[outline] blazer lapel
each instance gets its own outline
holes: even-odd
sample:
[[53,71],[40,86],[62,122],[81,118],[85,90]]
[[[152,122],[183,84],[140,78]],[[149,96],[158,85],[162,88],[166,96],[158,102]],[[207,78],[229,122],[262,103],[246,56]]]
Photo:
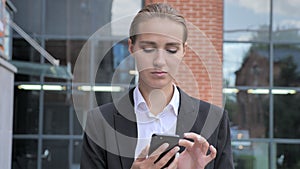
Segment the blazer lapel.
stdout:
[[180,102],[179,111],[178,115],[177,120],[176,134],[182,137],[185,132],[190,132],[193,127],[197,119],[198,112],[199,108],[199,101],[193,99],[181,90],[178,87],[180,94]]
[[133,98],[132,93],[132,89],[127,96],[126,94],[118,103],[116,103],[117,112],[115,115],[115,125],[116,137],[118,144],[119,153],[122,165],[122,168],[130,168],[133,162],[135,153],[135,150],[137,142],[137,128],[136,119],[133,106]]

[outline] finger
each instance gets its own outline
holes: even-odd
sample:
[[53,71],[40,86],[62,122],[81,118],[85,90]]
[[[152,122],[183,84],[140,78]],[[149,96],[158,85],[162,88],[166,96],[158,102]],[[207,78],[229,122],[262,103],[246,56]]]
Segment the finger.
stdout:
[[198,134],[191,132],[189,133],[184,133],[184,137],[187,138],[194,140],[195,143],[201,144],[206,141],[206,139]]
[[176,146],[173,148],[164,155],[160,160],[155,163],[155,167],[156,166],[159,168],[161,168],[167,164],[170,159],[174,156],[175,156],[175,154],[181,149],[177,146]]
[[204,164],[205,163],[208,164],[210,162],[216,157],[217,152],[215,148],[211,145],[210,147],[210,151],[211,151],[209,155],[204,158],[205,160]]
[[167,143],[165,143],[158,147],[152,154],[151,153],[148,159],[150,159],[154,161],[158,158],[161,153],[162,153],[168,148],[169,144]]
[[138,161],[142,161],[142,160],[146,159],[146,158],[148,154],[149,149],[149,145],[147,145],[141,152],[138,156],[136,160]]
[[208,151],[209,147],[209,143],[206,141],[202,143],[200,147],[201,147],[201,149],[202,153],[206,155]]
[[179,157],[179,153],[177,152],[175,156],[175,158],[171,164],[166,168],[168,169],[177,169],[178,161]]
[[216,157],[217,151],[216,149],[212,144],[209,148],[211,152],[209,156],[212,158],[210,159],[214,159]]
[[182,146],[189,150],[191,149],[194,143],[188,140],[184,139],[180,139],[178,144],[181,146]]

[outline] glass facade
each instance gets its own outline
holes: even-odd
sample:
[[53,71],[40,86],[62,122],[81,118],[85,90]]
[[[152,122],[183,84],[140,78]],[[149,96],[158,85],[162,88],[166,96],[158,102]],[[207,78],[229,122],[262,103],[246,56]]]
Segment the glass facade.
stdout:
[[[85,52],[90,52],[83,59],[88,66],[80,68],[79,75],[81,79],[72,84],[70,78],[48,76],[44,73],[35,73],[44,69],[37,69],[37,65],[44,64],[54,73],[59,69],[52,69],[51,64],[17,32],[13,32],[13,51],[12,60],[33,63],[32,66],[26,67],[27,72],[20,72],[15,76],[13,150],[12,169],[78,169],[80,161],[81,143],[83,131],[83,115],[85,111],[104,103],[112,101],[112,97],[109,91],[104,89],[113,82],[121,86],[135,83],[135,67],[132,57],[128,57],[127,45],[128,27],[121,25],[130,23],[116,22],[119,24],[109,24],[124,16],[132,17],[142,6],[142,1],[125,0],[116,0],[112,1],[102,0],[28,0],[24,1],[12,0],[18,11],[14,16],[14,20],[26,33],[52,56],[60,61],[60,67],[65,67],[73,73],[80,56]],[[78,104],[75,111],[71,90],[86,99],[86,103]],[[98,67],[91,68],[99,56],[104,56],[99,62]],[[105,36],[98,36],[97,32],[105,27]],[[87,87],[91,86],[101,90],[93,91]],[[113,93],[117,95],[122,94],[122,89]],[[89,48],[90,43],[96,46]],[[123,10],[125,5],[129,9]],[[117,70],[118,74],[112,74]],[[126,62],[122,62],[126,58]]]
[[300,46],[299,12],[298,7],[300,2],[292,1],[270,0],[257,0],[251,1],[243,0],[239,1],[229,0],[224,0],[224,24],[223,63],[223,72],[225,107],[229,113],[232,124],[232,139],[234,154],[234,161],[237,169],[295,169],[300,167],[299,155],[300,141],[299,131],[300,125],[299,111],[300,73],[299,64]]
[[[76,71],[80,78],[73,85],[70,79],[52,77],[30,73],[24,74],[15,74],[13,148],[12,169],[67,169],[79,169],[84,117],[84,112],[98,105],[112,101],[112,97],[118,97],[127,86],[135,84],[135,65],[127,50],[128,23],[130,19],[142,6],[143,1],[123,0],[110,1],[106,0],[11,0],[19,12],[14,14],[14,21],[40,45],[54,57],[60,61],[60,65],[68,68],[71,73]],[[231,123],[233,156],[236,169],[300,169],[300,161],[298,157],[300,153],[300,105],[300,37],[299,2],[293,1],[271,0],[224,0],[223,86],[223,90],[225,107],[229,113]],[[12,60],[41,64],[51,64],[20,35],[13,31],[12,38]],[[78,103],[72,97],[72,90],[84,101]],[[111,96],[110,91],[114,89],[106,87],[114,83],[119,87]],[[88,67],[76,67],[78,62],[83,62]]]

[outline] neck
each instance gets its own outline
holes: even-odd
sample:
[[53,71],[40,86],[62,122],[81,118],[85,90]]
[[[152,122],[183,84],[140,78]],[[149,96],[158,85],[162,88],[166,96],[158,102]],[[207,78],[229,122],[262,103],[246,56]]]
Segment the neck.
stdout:
[[149,108],[151,113],[155,115],[156,115],[163,111],[163,110],[166,106],[171,100],[173,95],[174,89],[173,85],[171,83],[171,85],[164,87],[166,88],[158,89],[152,89],[144,87],[141,85],[139,85],[139,89],[146,102],[146,103]]

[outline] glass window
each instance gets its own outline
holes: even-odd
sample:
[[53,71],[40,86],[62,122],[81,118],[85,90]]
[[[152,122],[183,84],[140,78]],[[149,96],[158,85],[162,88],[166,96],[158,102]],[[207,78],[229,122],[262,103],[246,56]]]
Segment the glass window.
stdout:
[[277,160],[276,158],[277,164],[277,169],[296,169],[300,168],[300,158],[299,160],[300,152],[300,144],[277,144]]
[[268,46],[265,44],[238,43],[224,43],[224,49],[223,70],[224,84],[226,87],[241,86],[269,86],[269,57]]
[[268,151],[269,153],[269,148],[267,143],[254,142],[246,141],[233,141],[232,144],[232,148],[234,160],[235,168],[238,169],[269,169],[268,165],[269,163],[269,158]]
[[57,59],[59,59],[60,63],[60,65],[67,65],[66,58],[67,60],[67,55],[66,51],[67,53],[66,47],[67,43],[66,42],[68,41],[64,40],[47,40],[46,43],[46,49],[51,55]]
[[254,0],[250,1],[246,0],[241,0],[237,1],[233,0],[225,0],[224,3],[224,40],[248,41],[250,40],[257,41],[267,41],[269,37],[269,31],[270,1],[268,0]]
[[225,108],[229,114],[229,118],[231,121],[232,138],[238,138],[240,137],[239,133],[242,133],[243,139],[256,138],[263,138],[268,137],[268,126],[269,122],[268,118],[269,114],[269,95],[265,94],[261,94],[255,93],[255,90],[251,89],[246,90],[239,90],[237,94],[231,93],[225,94]]
[[12,161],[12,169],[33,169],[37,168],[37,140],[22,140],[14,139],[13,142]]
[[14,123],[13,121],[14,129],[14,134],[37,134],[38,132],[39,106],[39,102],[40,92],[36,91],[22,90],[15,87],[14,98]]
[[69,158],[68,149],[69,141],[67,140],[44,140],[43,145],[42,164],[42,168],[45,169],[65,169],[69,168]]
[[276,95],[274,95],[274,136],[278,138],[300,138],[300,112],[299,114],[300,106],[300,93],[295,93],[297,94]]
[[67,1],[55,0],[47,0],[46,7],[46,31],[47,34],[56,35],[66,35],[67,31],[67,25],[69,25],[69,20],[67,23],[67,5]]
[[273,26],[272,30],[273,30],[272,35],[274,40],[277,41],[287,41],[291,42],[293,41],[300,42],[300,19],[299,17],[300,13],[299,11],[300,1],[291,1],[273,0]]
[[[37,50],[34,49],[26,40],[22,39],[14,38],[13,41],[13,60],[16,60],[27,61],[39,63],[40,61],[40,55]],[[36,39],[34,39],[38,42],[40,42],[40,40]]]
[[[112,4],[112,22],[113,20],[111,27],[112,31],[112,35],[117,36],[128,36],[129,32],[129,24],[135,15],[140,9],[142,5],[141,6],[142,1],[141,0],[135,1],[137,0],[114,0]],[[123,7],[126,6],[126,8]]]
[[18,12],[14,13],[14,20],[25,32],[30,34],[32,35],[36,34],[39,35],[42,31],[42,6],[42,2],[44,1],[38,0],[28,0],[24,1],[16,0],[11,0],[12,2],[15,6]]
[[[97,53],[95,56],[96,57],[104,56],[104,58],[102,59],[100,64],[99,64],[96,76],[96,83],[113,83],[129,85],[129,84],[134,83],[134,80],[135,74],[130,72],[135,70],[135,65],[134,58],[130,56],[129,52],[128,51],[128,47],[127,40],[125,40],[114,44],[113,42],[109,41],[100,41]],[[109,51],[105,51],[108,47]],[[100,49],[103,48],[105,49]]]
[[44,123],[43,121],[44,129],[44,133],[47,134],[69,134],[69,111],[70,98],[67,97],[65,93],[61,92],[51,91],[45,91],[44,98]]
[[80,164],[81,158],[81,154],[82,140],[74,140],[73,145],[73,151],[74,149],[73,154],[73,163],[76,164]]
[[112,1],[102,0],[92,0],[88,1],[76,0],[69,1],[53,0],[47,0],[46,7],[46,34],[53,35],[61,35],[84,36],[89,36],[97,30],[102,26],[111,21],[111,11]]
[[273,73],[274,83],[275,86],[298,87],[300,87],[300,45],[290,44],[276,44],[274,47],[274,69]]
[[79,122],[79,118],[82,122],[83,116],[82,118],[83,113],[80,113],[84,111],[77,112],[79,113],[77,114],[73,109],[73,134],[76,135],[81,135],[83,132],[83,125],[82,127],[80,120]]

